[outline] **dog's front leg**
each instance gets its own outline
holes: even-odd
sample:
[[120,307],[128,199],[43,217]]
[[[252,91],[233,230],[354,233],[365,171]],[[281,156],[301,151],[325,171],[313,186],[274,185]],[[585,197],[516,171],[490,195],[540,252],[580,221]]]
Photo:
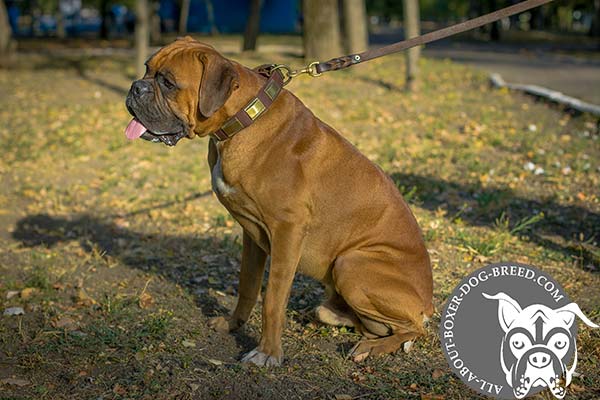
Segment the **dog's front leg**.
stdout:
[[209,320],[209,325],[217,331],[225,332],[229,332],[238,328],[244,324],[248,319],[257,300],[261,287],[262,280],[264,273],[267,255],[244,230],[243,235],[243,241],[242,258],[240,270],[239,288],[239,292],[237,305],[232,315],[227,317],[221,316],[213,318]]
[[263,303],[262,326],[262,335],[259,346],[244,356],[242,362],[250,362],[260,366],[279,366],[283,359],[283,352],[281,342],[281,337],[285,321],[286,308],[295,274],[300,257],[305,233],[305,228],[289,223],[278,224],[276,229],[272,231],[271,260],[267,288]]

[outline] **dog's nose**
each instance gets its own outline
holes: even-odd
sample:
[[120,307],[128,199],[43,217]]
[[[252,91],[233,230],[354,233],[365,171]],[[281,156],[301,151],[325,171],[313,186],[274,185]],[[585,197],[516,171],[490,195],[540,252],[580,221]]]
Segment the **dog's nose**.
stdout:
[[528,360],[531,365],[537,368],[542,368],[546,366],[550,363],[551,359],[550,355],[544,352],[536,352],[529,355]]
[[132,85],[132,90],[137,97],[140,97],[150,92],[151,87],[150,83],[144,80],[136,80]]

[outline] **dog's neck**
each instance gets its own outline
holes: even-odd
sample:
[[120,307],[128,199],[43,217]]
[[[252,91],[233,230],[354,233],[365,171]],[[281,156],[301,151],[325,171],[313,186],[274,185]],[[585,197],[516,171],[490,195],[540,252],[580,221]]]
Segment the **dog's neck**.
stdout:
[[256,72],[236,62],[233,62],[236,70],[239,75],[239,87],[232,94],[224,104],[223,109],[227,115],[228,118],[234,115],[252,99],[255,97],[265,83],[264,77]]
[[[253,121],[251,125],[244,128],[236,134],[226,140],[220,141],[216,141],[217,146],[221,154],[228,148],[242,146],[245,148],[252,147],[265,140],[269,140],[281,130],[277,128],[285,124],[285,118],[272,118],[274,114],[279,116],[293,111],[293,108],[288,107],[290,100],[291,94],[285,90],[282,89],[276,100],[260,117]],[[256,98],[257,94],[263,87],[265,83],[264,77],[255,71],[247,68],[235,62],[235,64],[240,80],[239,87],[230,97],[222,108],[221,123],[222,124],[244,107],[253,99]]]

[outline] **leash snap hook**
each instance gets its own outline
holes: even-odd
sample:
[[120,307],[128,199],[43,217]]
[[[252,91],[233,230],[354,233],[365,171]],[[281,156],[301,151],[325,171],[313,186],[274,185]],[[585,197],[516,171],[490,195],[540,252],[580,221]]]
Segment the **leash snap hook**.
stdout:
[[294,76],[295,76],[306,73],[312,77],[317,77],[322,75],[323,74],[318,72],[316,66],[321,63],[318,61],[316,61],[309,64],[304,68],[296,71],[292,71],[293,75]]
[[305,67],[301,69],[297,70],[293,70],[290,66],[283,64],[274,65],[270,71],[271,75],[275,70],[280,70],[283,76],[283,86],[287,85],[291,80],[291,79],[303,74],[306,74],[312,77],[317,77],[323,74],[318,72],[316,66],[321,63],[316,61],[309,64]]

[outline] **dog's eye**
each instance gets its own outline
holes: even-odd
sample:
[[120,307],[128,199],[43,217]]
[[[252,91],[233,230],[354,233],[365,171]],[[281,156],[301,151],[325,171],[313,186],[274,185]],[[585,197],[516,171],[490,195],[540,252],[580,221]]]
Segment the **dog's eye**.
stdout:
[[176,85],[169,80],[165,78],[163,78],[163,82],[166,88],[169,89],[173,89],[175,86]]
[[522,341],[518,340],[514,340],[512,343],[513,347],[518,350],[523,348],[525,345]]
[[566,341],[559,340],[555,342],[555,347],[560,350],[560,349],[564,349],[567,343]]
[[158,77],[159,81],[166,89],[171,90],[175,88],[176,87],[175,83],[170,80],[163,75],[161,73]]
[[562,351],[566,351],[569,343],[569,337],[565,334],[561,332],[555,334],[549,339],[548,343],[548,347],[551,348],[553,347],[557,350]]
[[520,332],[517,332],[511,337],[509,342],[511,348],[513,352],[515,352],[519,353],[527,347],[531,346],[531,342],[530,338],[526,335]]

